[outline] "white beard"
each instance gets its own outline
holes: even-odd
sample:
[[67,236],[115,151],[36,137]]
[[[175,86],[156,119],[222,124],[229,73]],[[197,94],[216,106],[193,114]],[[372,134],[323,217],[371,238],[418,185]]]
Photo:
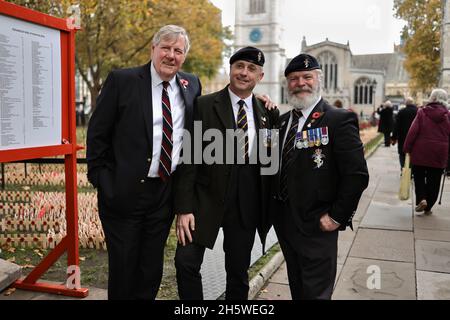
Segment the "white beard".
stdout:
[[289,92],[288,96],[288,101],[289,105],[293,106],[296,110],[302,110],[306,109],[310,107],[319,99],[320,95],[320,90],[314,90],[314,92],[309,95],[305,96],[307,97],[301,98],[297,97],[294,93],[292,96]]

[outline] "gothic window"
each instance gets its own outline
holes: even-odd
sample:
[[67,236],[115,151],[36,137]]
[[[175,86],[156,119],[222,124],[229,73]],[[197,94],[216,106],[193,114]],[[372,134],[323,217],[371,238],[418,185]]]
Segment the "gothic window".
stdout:
[[374,93],[376,82],[375,80],[371,81],[370,79],[363,77],[362,77],[355,82],[354,89],[354,103],[355,105],[362,104],[373,104],[374,98]]
[[256,14],[265,13],[265,0],[250,0],[250,6],[249,13],[252,14]]
[[329,51],[325,51],[318,55],[318,60],[321,65],[324,72],[324,81],[323,85],[325,90],[336,90],[338,81],[338,67],[337,60],[334,54]]

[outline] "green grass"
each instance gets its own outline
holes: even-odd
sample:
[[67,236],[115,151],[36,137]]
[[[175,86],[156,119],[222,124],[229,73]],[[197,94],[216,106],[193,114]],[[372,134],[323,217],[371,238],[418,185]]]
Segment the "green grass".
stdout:
[[383,138],[383,134],[379,133],[377,136],[364,145],[364,151],[365,155],[368,155],[372,150],[374,148],[378,147]]
[[271,260],[273,256],[281,250],[281,249],[278,243],[277,243],[271,247],[264,255],[253,264],[249,270],[249,279],[250,279],[254,278],[265,265]]

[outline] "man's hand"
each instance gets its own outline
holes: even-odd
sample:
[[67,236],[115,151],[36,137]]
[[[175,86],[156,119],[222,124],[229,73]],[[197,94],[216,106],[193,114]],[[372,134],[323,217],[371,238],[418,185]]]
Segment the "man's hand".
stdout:
[[274,103],[270,98],[268,95],[264,94],[265,95],[256,95],[256,98],[260,100],[265,103],[265,107],[268,111],[269,110],[277,109],[277,107]]
[[177,214],[176,227],[176,232],[179,243],[181,243],[184,247],[187,243],[187,241],[192,242],[192,239],[191,230],[194,231],[195,229],[195,218],[193,214],[194,213],[188,213],[186,214]]
[[320,229],[325,232],[330,232],[335,231],[338,227],[339,229],[340,224],[333,221],[329,215],[330,214],[326,213],[320,219]]

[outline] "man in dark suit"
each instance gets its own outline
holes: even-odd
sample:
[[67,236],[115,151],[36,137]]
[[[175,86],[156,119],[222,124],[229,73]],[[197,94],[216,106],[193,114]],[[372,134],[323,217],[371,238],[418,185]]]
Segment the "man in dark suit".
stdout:
[[320,91],[322,73],[316,58],[307,54],[300,54],[289,63],[285,71],[288,88],[288,102],[294,109],[280,117],[281,167],[275,179],[271,211],[274,225],[286,262],[292,299],[331,299],[336,273],[338,230],[345,230],[347,226],[352,227],[351,221],[357,207],[361,194],[368,184],[368,171],[359,134],[357,117],[355,113],[332,107],[322,99]]
[[[258,48],[246,47],[236,52],[230,59],[230,84],[221,91],[198,98],[195,107],[195,120],[201,122],[202,132],[214,130],[218,133],[218,140],[222,139],[224,143],[213,152],[217,161],[211,164],[206,157],[208,144],[195,139],[194,144],[200,145],[198,153],[202,158],[199,164],[183,166],[184,171],[175,187],[175,211],[177,215],[177,234],[179,241],[175,258],[179,296],[182,300],[203,299],[203,291],[200,270],[206,248],[212,249],[221,226],[224,234],[224,242],[226,278],[226,300],[248,300],[248,269],[250,265],[251,253],[257,227],[263,244],[268,230],[266,225],[265,212],[270,194],[269,177],[261,175],[261,163],[256,159],[261,151],[269,152],[270,129],[278,116],[278,110],[268,111],[252,93],[255,86],[263,77],[264,55]],[[236,141],[228,139],[238,132]]]
[[392,145],[395,145],[398,141],[398,150],[400,163],[402,168],[404,167],[405,159],[405,154],[403,151],[403,146],[410,127],[417,113],[417,107],[414,103],[414,100],[411,98],[406,98],[406,107],[398,112],[394,126],[394,129],[392,135]]
[[109,270],[108,299],[155,299],[161,282],[163,267],[163,251],[173,219],[172,186],[180,156],[183,129],[189,129],[193,122],[193,103],[195,98],[201,94],[201,85],[199,79],[191,74],[179,72],[189,50],[189,40],[186,31],[181,27],[169,25],[160,29],[155,35],[152,42],[152,60],[146,65],[134,68],[112,71],[107,78],[97,102],[97,106],[90,120],[87,137],[88,179],[98,189],[98,201],[99,213],[105,235],[109,259]]

